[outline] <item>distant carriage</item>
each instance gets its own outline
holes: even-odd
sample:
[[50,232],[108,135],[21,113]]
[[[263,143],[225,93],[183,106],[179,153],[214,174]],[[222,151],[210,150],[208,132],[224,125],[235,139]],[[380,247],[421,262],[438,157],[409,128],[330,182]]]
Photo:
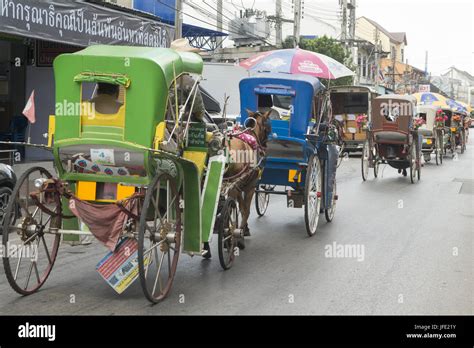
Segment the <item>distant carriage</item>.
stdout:
[[437,165],[442,164],[443,160],[445,125],[445,117],[442,111],[439,107],[430,105],[417,105],[417,116],[426,122],[418,129],[418,133],[422,136],[422,146],[421,150],[424,157],[425,162],[429,162],[431,159],[431,154],[435,154],[435,161]]
[[380,164],[387,164],[396,169],[406,177],[409,169],[411,182],[414,183],[421,178],[421,147],[419,134],[414,124],[414,120],[416,112],[416,99],[410,96],[392,95],[383,95],[374,99],[372,106],[371,122],[369,124],[367,132],[367,140],[365,143],[361,161],[362,177],[365,182],[368,178],[369,174],[369,168],[373,169],[374,176],[377,177]]
[[380,95],[370,88],[363,86],[336,86],[330,88],[329,92],[332,106],[332,111],[336,120],[341,123],[343,130],[344,151],[349,152],[362,150],[367,137],[366,126],[370,122],[372,101],[375,98]]

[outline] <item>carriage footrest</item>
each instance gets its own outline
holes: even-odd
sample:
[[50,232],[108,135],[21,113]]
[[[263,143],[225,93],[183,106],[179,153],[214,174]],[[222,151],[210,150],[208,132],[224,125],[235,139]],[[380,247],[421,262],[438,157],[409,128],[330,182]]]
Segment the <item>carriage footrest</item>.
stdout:
[[290,208],[302,208],[304,204],[304,194],[302,191],[298,191],[288,190],[287,193],[287,207]]

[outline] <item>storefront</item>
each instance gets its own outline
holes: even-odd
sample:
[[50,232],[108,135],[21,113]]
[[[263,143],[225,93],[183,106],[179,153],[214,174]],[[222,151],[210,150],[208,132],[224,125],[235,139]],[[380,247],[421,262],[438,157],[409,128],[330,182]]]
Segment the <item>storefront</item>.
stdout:
[[[54,77],[52,69],[52,63],[55,57],[62,53],[71,53],[93,44],[103,44],[139,46],[168,47],[174,36],[174,27],[157,21],[155,17],[139,12],[107,4],[100,1],[68,0],[0,0],[0,134],[8,133],[15,117],[21,117],[22,111],[31,92],[35,90],[36,123],[30,126],[31,143],[45,143],[44,135],[47,131],[48,116],[54,113],[55,108]],[[48,154],[41,150],[27,149],[26,160],[48,159]]]

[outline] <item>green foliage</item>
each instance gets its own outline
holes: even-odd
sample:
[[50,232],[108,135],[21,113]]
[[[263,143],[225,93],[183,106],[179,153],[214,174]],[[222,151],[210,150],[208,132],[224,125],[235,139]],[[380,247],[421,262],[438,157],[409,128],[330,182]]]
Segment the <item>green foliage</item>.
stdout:
[[[350,70],[355,70],[351,63],[351,58],[349,53],[346,53],[342,44],[334,39],[323,35],[322,37],[314,39],[300,39],[299,48],[326,55],[347,66]],[[349,76],[330,81],[330,86],[345,85],[351,85],[353,77]],[[288,36],[282,44],[283,48],[293,48],[294,44],[293,37]],[[320,79],[327,87],[329,81],[324,79]]]

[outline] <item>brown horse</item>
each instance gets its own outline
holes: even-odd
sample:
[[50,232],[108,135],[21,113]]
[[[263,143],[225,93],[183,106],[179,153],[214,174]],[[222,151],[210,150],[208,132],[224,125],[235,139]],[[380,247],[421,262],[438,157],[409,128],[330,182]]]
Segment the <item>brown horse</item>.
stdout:
[[[248,220],[253,196],[254,196],[257,182],[259,177],[259,170],[256,165],[256,161],[263,156],[269,134],[271,131],[271,126],[269,117],[270,112],[263,113],[247,110],[249,116],[246,120],[244,127],[248,129],[244,134],[253,136],[256,141],[256,146],[252,147],[253,146],[241,138],[245,137],[233,136],[227,148],[228,153],[230,154],[231,162],[224,176],[225,180],[233,181],[235,180],[239,181],[233,189],[229,192],[229,196],[233,197],[238,202],[241,213],[242,219],[240,227],[244,232],[244,236],[249,236]],[[243,243],[239,243],[240,248],[244,247]]]

